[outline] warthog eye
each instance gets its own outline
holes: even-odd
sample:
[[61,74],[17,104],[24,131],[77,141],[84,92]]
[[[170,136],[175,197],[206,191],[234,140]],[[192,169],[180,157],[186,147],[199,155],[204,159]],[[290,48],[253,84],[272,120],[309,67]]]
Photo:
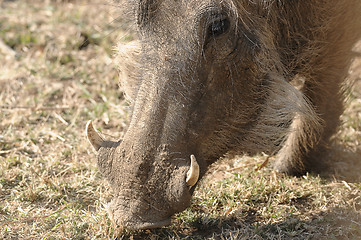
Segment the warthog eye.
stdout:
[[208,28],[208,36],[211,37],[216,37],[224,33],[229,29],[230,25],[230,23],[228,19],[227,18],[223,18],[212,22]]

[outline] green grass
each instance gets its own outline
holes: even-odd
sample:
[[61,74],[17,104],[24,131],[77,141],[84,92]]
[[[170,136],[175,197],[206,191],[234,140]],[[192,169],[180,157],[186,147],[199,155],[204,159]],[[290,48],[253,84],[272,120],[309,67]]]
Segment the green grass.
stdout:
[[118,41],[126,42],[133,38],[130,24],[121,20],[113,20],[120,16],[116,9],[100,0],[80,1],[29,1],[19,0],[15,1],[0,1],[0,41],[4,47],[0,47],[0,239],[361,239],[361,62],[361,58],[355,62],[351,78],[358,79],[342,118],[344,122],[329,153],[330,169],[321,176],[311,174],[298,178],[277,174],[268,167],[255,171],[265,160],[264,156],[226,158],[213,165],[195,191],[191,207],[173,218],[173,224],[166,228],[133,232],[120,232],[112,226],[106,213],[106,205],[112,197],[110,186],[101,176],[96,166],[95,156],[84,135],[85,124],[90,119],[95,120],[95,125],[110,138],[118,139],[122,135],[127,124],[128,106],[118,85],[117,72],[111,61],[114,47]]

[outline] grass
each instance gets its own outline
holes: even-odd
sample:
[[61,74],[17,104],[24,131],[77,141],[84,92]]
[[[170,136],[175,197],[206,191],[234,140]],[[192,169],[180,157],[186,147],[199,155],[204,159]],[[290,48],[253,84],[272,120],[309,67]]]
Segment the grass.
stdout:
[[0,1],[0,209],[0,239],[361,239],[361,58],[355,62],[351,76],[358,80],[350,96],[345,113],[342,117],[344,123],[336,137],[329,155],[330,169],[321,176],[311,174],[298,178],[277,174],[267,167],[254,171],[266,158],[262,156],[225,158],[213,166],[197,188],[190,208],[174,217],[172,225],[163,229],[134,232],[118,232],[111,224],[106,214],[106,204],[110,201],[112,193],[108,183],[102,178],[96,166],[94,153],[84,137],[84,126],[88,119],[96,119],[95,125],[105,134],[115,139],[121,136],[127,123],[128,106],[117,84],[117,72],[112,63],[112,49],[118,41],[128,41],[132,39],[131,27],[118,16],[115,8],[99,0],[82,1],[78,0],[35,1]]

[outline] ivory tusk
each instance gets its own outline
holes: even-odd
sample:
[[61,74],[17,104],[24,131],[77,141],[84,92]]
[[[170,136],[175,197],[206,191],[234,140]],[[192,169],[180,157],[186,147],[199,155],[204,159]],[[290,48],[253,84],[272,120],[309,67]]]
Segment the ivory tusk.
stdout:
[[88,140],[94,148],[95,150],[99,150],[102,145],[102,144],[104,141],[104,140],[98,133],[94,128],[91,120],[89,120],[86,125],[86,135]]
[[191,160],[191,164],[190,168],[187,173],[186,184],[191,187],[195,185],[197,183],[199,176],[199,166],[194,155],[192,155],[190,156]]

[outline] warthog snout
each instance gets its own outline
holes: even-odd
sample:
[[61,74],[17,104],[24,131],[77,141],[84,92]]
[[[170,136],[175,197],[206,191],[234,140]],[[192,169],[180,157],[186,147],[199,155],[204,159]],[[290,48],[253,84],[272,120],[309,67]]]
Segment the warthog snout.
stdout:
[[[98,156],[98,165],[101,171],[108,179],[114,190],[114,198],[108,208],[109,215],[118,226],[130,229],[138,229],[155,228],[170,224],[170,218],[175,212],[179,212],[187,207],[189,203],[193,186],[197,183],[200,172],[198,163],[194,155],[190,155],[189,159],[181,158],[175,158],[178,154],[171,155],[166,146],[158,149],[154,155],[151,154],[141,153],[141,158],[137,156],[140,151],[134,152],[129,151],[133,147],[127,147],[123,141],[115,142],[105,141],[93,127],[90,120],[86,127],[86,134],[89,141],[97,152]],[[158,192],[159,187],[164,191]],[[142,162],[145,158],[149,162]],[[163,169],[167,169],[166,173]]]

